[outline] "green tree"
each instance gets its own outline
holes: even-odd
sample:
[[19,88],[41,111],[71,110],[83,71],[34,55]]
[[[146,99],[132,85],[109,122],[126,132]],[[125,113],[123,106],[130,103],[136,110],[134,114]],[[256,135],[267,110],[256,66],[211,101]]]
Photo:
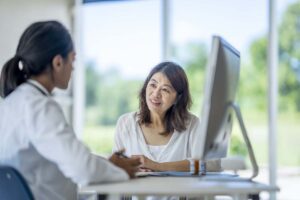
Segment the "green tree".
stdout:
[[96,90],[97,92],[97,88],[100,84],[101,80],[100,74],[96,71],[95,64],[92,62],[90,62],[86,64],[86,72],[85,83],[85,97],[86,107],[88,107],[95,106],[97,102],[97,95]]
[[265,111],[267,108],[267,61],[266,62],[267,54],[267,41],[265,36],[261,38],[256,40],[250,45],[250,64],[243,63],[241,70],[241,75],[240,79],[239,92],[238,94],[241,105],[244,109],[260,111]]
[[117,120],[119,116],[127,112],[136,111],[138,107],[138,91],[142,84],[140,80],[129,80],[122,78],[119,72],[116,68],[112,68],[108,71],[98,75],[98,77],[101,77],[101,84],[98,84],[94,89],[94,93],[97,93],[96,101],[97,101],[96,105],[91,112],[98,113],[93,115],[93,116],[98,118],[94,120],[97,124],[106,125],[115,125]]
[[[279,107],[280,111],[300,111],[300,85],[297,79],[297,75],[293,69],[293,61],[298,60],[299,64],[300,54],[300,2],[298,2],[290,5],[284,14],[279,30],[279,67],[278,71],[279,81]],[[250,49],[252,69],[245,70],[248,74],[243,77],[242,88],[243,92],[247,92],[247,98],[252,100],[252,106],[260,110],[266,110],[267,80],[267,47],[268,43],[266,35],[252,42]],[[251,79],[251,86],[247,86],[248,83]],[[248,81],[243,79],[248,76]],[[253,97],[249,98],[249,95],[254,95]]]
[[207,48],[205,44],[200,42],[190,42],[185,45],[181,47],[177,46],[173,46],[173,56],[182,66],[185,70],[189,81],[189,85],[193,103],[191,110],[194,114],[198,115],[200,113],[203,99],[203,95],[205,72],[208,54],[207,52]]
[[[280,101],[280,109],[289,111],[294,110],[300,111],[300,85],[295,72],[293,69],[295,69],[295,67],[299,67],[300,53],[300,3],[299,1],[289,6],[283,16],[279,31],[279,51],[280,61],[279,76],[280,88],[279,86],[281,96]],[[298,66],[293,65],[295,62]]]
[[137,87],[134,81],[128,80],[123,80],[118,71],[115,67],[106,72],[97,71],[95,65],[90,61],[86,66],[86,111],[86,123],[93,125],[114,125],[119,116],[122,114],[133,110],[132,102],[137,103],[136,99],[138,94],[132,95],[133,90],[136,93]]

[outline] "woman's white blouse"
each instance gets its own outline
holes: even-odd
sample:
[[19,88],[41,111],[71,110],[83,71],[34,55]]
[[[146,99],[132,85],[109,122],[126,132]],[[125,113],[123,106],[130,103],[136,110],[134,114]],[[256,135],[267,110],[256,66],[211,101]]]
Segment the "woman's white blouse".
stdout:
[[46,89],[36,81],[31,80],[21,85],[0,103],[0,164],[13,166],[21,172],[28,182],[30,187],[33,192],[36,199],[50,199],[48,200],[68,199],[72,200],[77,198],[77,188],[75,183],[83,185],[90,183],[109,182],[126,180],[129,178],[125,171],[117,167],[102,157],[91,154],[88,148],[77,139],[72,129],[65,120],[62,110],[58,104],[49,95]]
[[185,159],[192,158],[198,159],[202,158],[203,149],[204,143],[203,145],[204,140],[203,135],[200,134],[200,123],[199,119],[195,116],[191,114],[190,115],[188,123],[186,130],[181,132],[175,131],[172,135],[168,143],[164,145],[157,155],[153,155],[153,151],[150,151],[149,147],[146,143],[141,129],[138,123],[138,117],[136,112],[133,112],[122,115],[119,119],[117,123],[115,135],[115,141],[113,151],[117,151],[122,149],[126,149],[125,154],[129,156],[134,155],[144,155],[154,161],[159,162],[165,162],[185,160]]

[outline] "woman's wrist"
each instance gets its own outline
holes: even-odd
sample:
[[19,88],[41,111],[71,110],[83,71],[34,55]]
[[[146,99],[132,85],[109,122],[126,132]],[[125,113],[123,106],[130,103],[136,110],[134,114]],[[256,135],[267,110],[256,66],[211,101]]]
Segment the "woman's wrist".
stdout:
[[154,171],[165,171],[162,169],[163,167],[162,163],[157,162],[153,161],[152,160],[151,168],[150,169]]

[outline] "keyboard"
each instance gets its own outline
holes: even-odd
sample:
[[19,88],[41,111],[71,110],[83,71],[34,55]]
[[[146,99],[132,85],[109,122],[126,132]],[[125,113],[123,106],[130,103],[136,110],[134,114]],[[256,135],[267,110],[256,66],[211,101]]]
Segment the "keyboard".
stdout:
[[251,179],[247,178],[243,178],[238,176],[238,175],[230,173],[218,172],[208,172],[204,175],[194,175],[189,172],[168,171],[162,171],[164,172],[137,172],[136,175],[138,177],[154,176],[159,177],[198,177],[201,179],[199,180],[212,181],[251,181]]

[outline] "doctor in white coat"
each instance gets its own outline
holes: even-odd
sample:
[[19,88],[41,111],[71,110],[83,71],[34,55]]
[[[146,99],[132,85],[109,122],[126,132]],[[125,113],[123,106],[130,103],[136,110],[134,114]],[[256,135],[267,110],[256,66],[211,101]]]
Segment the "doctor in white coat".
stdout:
[[56,87],[63,89],[67,88],[69,82],[75,56],[72,40],[69,33],[63,25],[55,21],[44,21],[34,23],[28,27],[22,35],[19,42],[15,56],[8,61],[3,67],[0,82],[0,93],[4,99],[0,105],[0,164],[12,166],[19,170],[27,181],[36,199],[63,200],[77,199],[77,184],[83,184],[122,181],[134,176],[140,163],[139,159],[129,159],[121,158],[114,154],[109,160],[90,153],[89,149],[77,139],[70,125],[66,122],[61,108],[51,97],[52,90]]

